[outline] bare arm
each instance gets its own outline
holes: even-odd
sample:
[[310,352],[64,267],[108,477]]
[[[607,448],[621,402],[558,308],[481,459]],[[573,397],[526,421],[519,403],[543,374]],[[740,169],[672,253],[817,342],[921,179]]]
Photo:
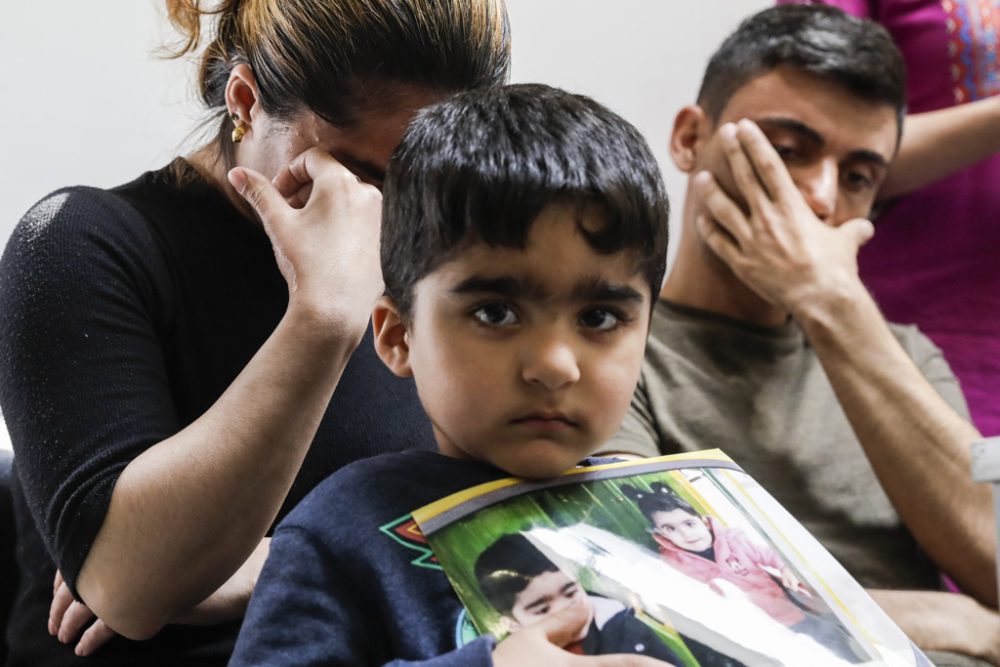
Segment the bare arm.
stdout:
[[758,127],[742,121],[738,131],[724,133],[724,145],[739,189],[750,205],[749,216],[742,212],[707,173],[697,178],[699,193],[715,220],[701,220],[698,228],[714,251],[731,267],[735,274],[764,298],[791,313],[809,339],[874,470],[899,515],[926,552],[968,592],[984,603],[996,605],[995,537],[992,525],[992,503],[989,488],[971,481],[970,443],[980,436],[972,425],[955,413],[933,389],[896,340],[857,275],[856,249],[872,235],[871,222],[855,219],[835,228],[819,222],[799,193],[783,164]]
[[985,660],[995,665],[1000,665],[1000,615],[995,611],[984,607],[966,595],[935,591],[868,590],[873,598],[914,643],[924,651],[951,651]]
[[277,261],[289,286],[289,307],[276,329],[229,388],[205,414],[177,434],[153,446],[129,463],[116,483],[106,517],[80,572],[76,588],[86,603],[111,629],[136,640],[154,635],[165,623],[198,604],[225,583],[251,555],[272,523],[296,475],[343,370],[364,331],[373,303],[382,288],[378,263],[380,196],[376,189],[363,184],[327,154],[313,149],[296,160],[281,178],[311,189],[306,206],[293,210],[274,187],[258,174],[235,169],[230,180],[257,211],[273,244]]
[[907,116],[899,152],[879,193],[879,199],[888,199],[921,187],[986,158],[1000,150],[1000,97],[991,97],[973,102],[935,111]]

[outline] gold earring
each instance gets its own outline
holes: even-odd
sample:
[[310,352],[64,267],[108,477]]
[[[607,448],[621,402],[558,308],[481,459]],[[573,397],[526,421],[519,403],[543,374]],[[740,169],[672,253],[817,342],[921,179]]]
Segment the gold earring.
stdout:
[[231,138],[233,143],[240,143],[246,134],[246,128],[239,119],[238,114],[234,113],[230,115],[235,125],[234,129],[232,131]]

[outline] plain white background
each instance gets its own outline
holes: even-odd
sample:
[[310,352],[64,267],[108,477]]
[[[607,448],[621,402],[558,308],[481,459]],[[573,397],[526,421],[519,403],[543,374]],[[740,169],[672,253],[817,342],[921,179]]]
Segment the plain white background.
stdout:
[[[81,184],[110,187],[130,180],[143,171],[156,168],[195,145],[191,131],[203,116],[194,88],[195,66],[192,60],[162,60],[156,51],[173,37],[163,15],[162,3],[155,0],[43,0],[0,3],[0,225],[0,245],[4,245],[19,217],[38,199],[58,187]],[[693,101],[708,56],[741,19],[771,4],[766,0],[508,0],[513,40],[513,82],[538,81],[590,95],[634,123],[646,137],[659,160],[675,212],[679,210],[685,181],[669,162],[665,146],[676,110]],[[0,421],[0,447],[10,447]]]

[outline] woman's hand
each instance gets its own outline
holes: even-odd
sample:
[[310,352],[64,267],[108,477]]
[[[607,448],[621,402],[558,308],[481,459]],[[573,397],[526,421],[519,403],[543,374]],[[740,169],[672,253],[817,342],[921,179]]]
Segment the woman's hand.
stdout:
[[228,173],[230,182],[255,211],[271,241],[279,268],[289,287],[290,308],[304,309],[332,327],[331,333],[361,335],[366,327],[375,301],[383,289],[379,259],[381,194],[375,187],[363,183],[328,153],[313,147],[297,157],[271,181],[251,169],[235,168]]
[[[102,619],[97,619],[91,610],[83,603],[74,599],[60,572],[57,569],[54,581],[53,596],[48,623],[49,634],[57,637],[60,642],[66,644],[77,641],[74,651],[76,655],[83,657],[90,655],[117,634],[103,623]],[[79,633],[89,625],[82,635]]]
[[[118,634],[99,619],[83,602],[74,600],[58,569],[55,578],[48,625],[49,634],[57,637],[60,642],[66,644],[76,641],[75,654],[82,657],[90,655]],[[212,625],[242,618],[268,553],[270,538],[265,538],[247,560],[227,582],[199,605],[174,619],[173,623],[193,625]]]
[[562,649],[579,635],[585,624],[590,621],[585,605],[573,605],[530,625],[520,628],[498,644],[493,653],[494,667],[521,667],[541,664],[547,667],[664,667],[670,664],[646,656],[631,654],[623,654],[596,656],[578,656]]

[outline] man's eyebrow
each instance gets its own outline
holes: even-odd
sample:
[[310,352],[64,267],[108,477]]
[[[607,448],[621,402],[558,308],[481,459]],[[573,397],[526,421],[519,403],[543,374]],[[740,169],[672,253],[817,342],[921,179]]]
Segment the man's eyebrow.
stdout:
[[[822,148],[825,143],[824,137],[813,128],[797,120],[779,117],[769,117],[754,120],[762,128],[772,128],[781,129],[793,132],[813,144],[818,148]],[[867,149],[858,149],[850,152],[847,156],[849,160],[868,162],[881,167],[888,167],[889,162],[888,158],[873,150]]]
[[754,123],[763,128],[772,128],[790,131],[820,148],[825,144],[825,139],[820,133],[808,125],[800,121],[789,118],[779,117],[767,117],[765,118],[755,119]]

